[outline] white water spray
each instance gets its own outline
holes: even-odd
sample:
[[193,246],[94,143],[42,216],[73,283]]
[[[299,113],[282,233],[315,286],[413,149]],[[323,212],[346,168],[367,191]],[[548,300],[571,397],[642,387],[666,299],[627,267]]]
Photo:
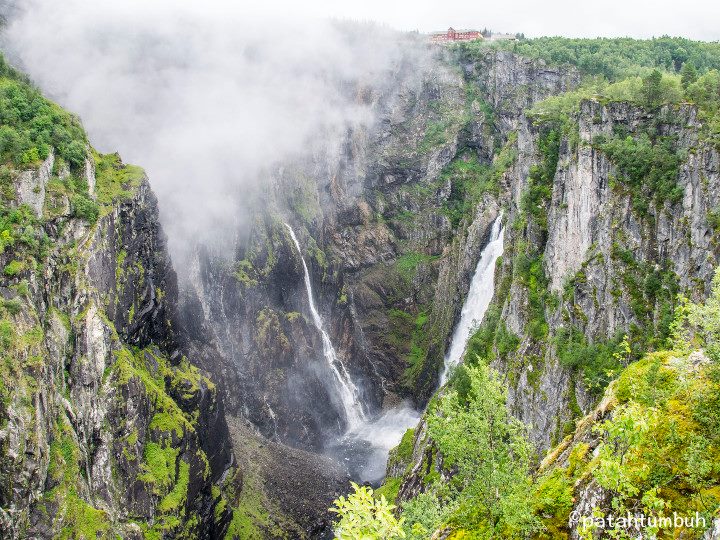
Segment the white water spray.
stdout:
[[494,278],[496,261],[503,254],[504,231],[501,214],[494,222],[491,230],[490,241],[483,250],[472,279],[470,289],[461,313],[461,317],[454,331],[450,347],[445,357],[444,366],[440,379],[441,386],[446,382],[450,370],[461,362],[463,355],[472,332],[480,324],[491,301],[494,293]]
[[309,271],[302,253],[299,242],[291,226],[285,223],[301,259],[304,271],[304,280],[308,297],[308,302],[314,324],[321,335],[324,356],[333,374],[336,385],[344,410],[348,430],[352,430],[364,420],[365,416],[360,399],[359,391],[352,381],[347,371],[342,363],[338,358],[329,336],[325,330],[322,319],[316,307],[313,294]]

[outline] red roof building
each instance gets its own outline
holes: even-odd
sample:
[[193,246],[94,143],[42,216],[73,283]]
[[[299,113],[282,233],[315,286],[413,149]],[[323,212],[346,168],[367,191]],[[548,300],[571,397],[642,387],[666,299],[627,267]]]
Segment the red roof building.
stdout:
[[472,30],[456,30],[450,26],[446,33],[437,33],[431,34],[430,38],[431,42],[441,43],[445,42],[468,41],[484,39],[480,31]]

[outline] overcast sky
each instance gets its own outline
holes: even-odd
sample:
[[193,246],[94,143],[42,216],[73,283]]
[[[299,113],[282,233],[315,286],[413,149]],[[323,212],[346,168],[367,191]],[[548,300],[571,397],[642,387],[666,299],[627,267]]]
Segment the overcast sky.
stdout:
[[713,41],[720,39],[720,1],[714,0],[638,0],[604,0],[600,1],[550,0],[507,0],[497,1],[467,0],[308,0],[301,2],[282,0],[261,1],[262,7],[244,8],[249,11],[262,10],[271,14],[295,14],[299,11],[312,16],[365,19],[384,23],[398,29],[428,31],[445,29],[450,26],[480,29],[485,27],[502,32],[522,32],[529,36],[560,35],[575,37],[617,36],[650,37],[664,35],[680,36]]

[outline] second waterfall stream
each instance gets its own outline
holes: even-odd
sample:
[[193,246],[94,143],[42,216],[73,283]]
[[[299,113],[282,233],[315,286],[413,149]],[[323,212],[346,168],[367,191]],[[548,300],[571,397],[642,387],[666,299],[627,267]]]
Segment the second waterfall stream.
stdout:
[[492,227],[489,241],[482,252],[472,279],[468,295],[462,309],[460,319],[454,331],[449,349],[446,355],[440,379],[440,386],[446,382],[451,369],[460,363],[472,333],[481,322],[489,306],[494,294],[494,286],[495,266],[504,249],[504,230],[501,213],[496,219]]

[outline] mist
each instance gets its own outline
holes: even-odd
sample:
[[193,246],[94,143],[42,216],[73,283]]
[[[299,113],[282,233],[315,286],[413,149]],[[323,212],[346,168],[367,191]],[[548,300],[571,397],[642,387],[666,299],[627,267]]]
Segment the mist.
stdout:
[[318,149],[335,144],[347,127],[373,123],[372,105],[348,98],[346,88],[384,79],[401,56],[400,34],[374,25],[304,18],[245,17],[242,8],[218,1],[199,3],[130,0],[122,3],[86,0],[35,0],[19,6],[3,5],[8,22],[3,45],[12,60],[28,73],[45,93],[81,117],[93,145],[103,152],[118,151],[126,162],[144,166],[160,202],[161,218],[169,238],[171,253],[180,269],[189,247],[198,241],[228,235],[228,246],[243,220],[238,204],[251,190],[265,186],[274,167],[311,147]]

